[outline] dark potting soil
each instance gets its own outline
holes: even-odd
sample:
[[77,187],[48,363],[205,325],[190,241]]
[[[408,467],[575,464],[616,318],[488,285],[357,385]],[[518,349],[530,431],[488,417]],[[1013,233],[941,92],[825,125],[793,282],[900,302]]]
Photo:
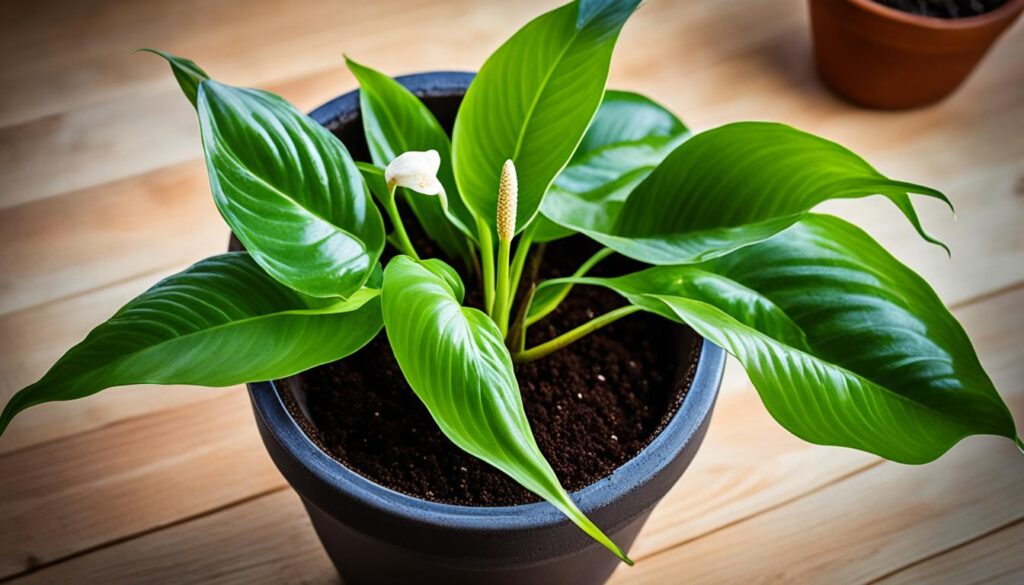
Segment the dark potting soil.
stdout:
[[[609,474],[648,445],[676,411],[692,379],[700,351],[700,338],[691,331],[649,314],[637,312],[539,361],[516,366],[524,407],[539,446],[567,490],[576,491]],[[442,433],[404,379],[383,332],[363,349],[343,360],[307,371],[294,382],[303,386],[312,423],[306,420],[290,392],[282,392],[291,413],[319,447],[349,468],[379,484],[419,498],[453,504],[489,506],[529,503],[539,499],[496,469],[458,449]],[[615,293],[596,287],[576,287],[559,309],[529,329],[527,347],[544,341],[624,303]],[[537,274],[542,278],[568,275],[597,248],[590,242],[578,237],[549,245]],[[627,260],[613,256],[600,264],[593,274],[620,274],[637,269]],[[430,243],[415,237],[420,254],[429,254]]]
[[921,15],[949,19],[963,18],[980,15],[991,11],[1004,4],[1007,0],[873,0],[878,3],[906,12]]

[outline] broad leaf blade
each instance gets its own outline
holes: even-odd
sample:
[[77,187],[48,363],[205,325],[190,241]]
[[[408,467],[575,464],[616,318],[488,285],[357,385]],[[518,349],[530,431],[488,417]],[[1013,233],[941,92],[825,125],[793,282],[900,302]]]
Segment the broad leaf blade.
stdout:
[[348,66],[360,85],[360,102],[364,131],[374,165],[384,168],[402,152],[436,150],[442,162],[437,177],[445,188],[452,222],[442,208],[439,198],[420,195],[403,189],[407,201],[428,235],[437,242],[449,257],[458,257],[470,262],[470,247],[463,234],[473,238],[474,232],[467,227],[474,224],[471,214],[462,201],[457,190],[451,166],[451,147],[449,138],[440,124],[422,101],[395,80],[379,72],[347,59]]
[[639,94],[620,91],[607,91],[597,113],[569,164],[559,175],[543,200],[534,239],[537,243],[551,241],[570,235],[576,231],[547,219],[545,209],[557,216],[571,218],[567,223],[594,229],[610,218],[616,217],[622,204],[634,188],[670,153],[690,135],[680,120],[659,104]]
[[360,288],[377,262],[384,245],[384,230],[381,216],[367,192],[362,177],[344,146],[331,133],[278,97],[262,91],[231,87],[208,79],[199,86],[198,110],[211,186],[219,211],[256,261],[273,277],[298,291],[317,297],[346,297]]
[[615,279],[582,279],[589,283],[611,287],[639,306],[688,325],[741,360],[770,413],[787,429],[809,442],[858,448],[903,463],[925,463],[940,456],[962,438],[974,434],[1016,435],[1013,419],[984,371],[966,334],[925,281],[886,252],[863,231],[837,218],[812,214],[774,238],[698,265],[657,267]]
[[574,159],[610,145],[638,141],[654,137],[676,137],[688,132],[686,126],[671,112],[651,99],[636,93],[618,90],[607,90],[603,98],[600,107],[574,155]]
[[319,297],[346,297],[360,288],[376,265],[384,245],[384,224],[349,153],[335,136],[279,97],[263,91],[228,86],[210,79],[193,62],[163,52],[152,51],[168,60],[182,89],[197,109],[212,192],[219,211],[255,260],[275,279],[302,293]]
[[621,558],[628,561],[623,552],[580,512],[562,487],[537,446],[524,411],[510,356],[496,324],[481,311],[460,305],[461,282],[454,283],[455,272],[438,261],[426,266],[405,256],[398,256],[385,269],[382,303],[386,331],[396,358],[408,383],[426,406],[444,434],[462,449],[494,466],[549,502],[585,531]]
[[15,394],[0,417],[0,434],[15,414],[35,404],[86,397],[108,387],[142,383],[223,386],[288,376],[349,355],[371,340],[383,326],[378,291],[364,288],[346,300],[331,301],[302,295],[270,278],[246,253],[232,253],[208,258],[164,280],[134,299],[65,354],[39,381]]
[[453,153],[456,179],[464,201],[474,214],[494,230],[499,174],[505,160],[510,159],[515,163],[519,180],[517,231],[521,230],[533,219],[550,184],[570,159],[601,102],[612,51],[621,28],[640,0],[580,0],[543,15],[524,26],[488,59],[471,85],[460,108],[453,133]]
[[[558,177],[542,203],[540,222],[535,240],[541,242],[554,240],[569,235],[581,227],[589,230],[610,229],[609,220],[615,218],[628,196],[688,135],[683,134],[673,137],[653,137],[605,146],[573,161]],[[561,218],[561,224],[550,221],[549,216]]]
[[863,197],[879,193],[893,201],[926,240],[937,243],[922,227],[910,201],[909,192],[947,200],[941,193],[927,187],[886,179],[857,155],[832,142],[780,124],[745,122],[723,126],[694,136],[677,148],[630,194],[615,216],[595,225],[585,223],[569,209],[553,208],[545,212],[553,221],[586,234],[621,253],[641,261],[656,264],[681,264],[707,260],[771,237],[796,222],[818,204],[831,199]]

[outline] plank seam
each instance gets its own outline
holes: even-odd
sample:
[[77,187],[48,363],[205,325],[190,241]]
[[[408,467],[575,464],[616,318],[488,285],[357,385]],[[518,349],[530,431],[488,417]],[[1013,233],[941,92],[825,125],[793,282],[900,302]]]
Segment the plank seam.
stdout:
[[905,565],[887,572],[866,582],[865,585],[873,585],[883,581],[912,568],[989,537],[1024,523],[1024,517],[1020,517],[1006,524],[992,528],[942,550],[924,556]]
[[69,554],[37,563],[27,567],[23,570],[0,578],[0,584],[11,582],[71,560],[89,555],[123,543],[210,516],[269,496],[291,488],[288,484],[264,490],[236,500],[145,529],[141,531],[119,537],[87,547]]
[[676,543],[643,555],[634,557],[638,562],[673,550],[763,515],[824,490],[874,468],[886,461],[879,459],[858,468],[849,471],[812,489],[775,503],[741,518],[735,519],[700,534],[685,539]]

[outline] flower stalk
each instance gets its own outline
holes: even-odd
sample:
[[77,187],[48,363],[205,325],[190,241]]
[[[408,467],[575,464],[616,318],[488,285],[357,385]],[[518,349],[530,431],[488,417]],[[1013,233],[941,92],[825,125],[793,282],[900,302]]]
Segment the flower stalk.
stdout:
[[397,185],[390,182],[388,184],[388,198],[382,203],[394,228],[394,238],[393,242],[399,250],[415,259],[419,260],[420,258],[407,233],[396,205],[396,191]]
[[410,151],[402,153],[389,163],[384,172],[388,195],[383,204],[395,231],[395,240],[400,250],[415,259],[420,259],[407,233],[397,208],[396,199],[396,191],[398,187],[404,187],[421,194],[439,197],[443,208],[447,208],[447,201],[444,189],[437,176],[440,165],[440,155],[435,149],[426,151]]

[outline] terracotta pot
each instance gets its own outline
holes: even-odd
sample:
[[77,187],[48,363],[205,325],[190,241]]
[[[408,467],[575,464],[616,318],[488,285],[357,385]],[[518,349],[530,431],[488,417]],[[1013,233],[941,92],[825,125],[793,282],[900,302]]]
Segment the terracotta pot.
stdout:
[[837,93],[855,103],[871,107],[890,109],[910,108],[935,102],[950,94],[970,73],[1001,33],[1010,26],[1024,9],[1024,0],[1009,0],[997,9],[982,15],[958,19],[943,19],[906,13],[868,0],[810,0],[810,13],[818,69],[825,82]]

